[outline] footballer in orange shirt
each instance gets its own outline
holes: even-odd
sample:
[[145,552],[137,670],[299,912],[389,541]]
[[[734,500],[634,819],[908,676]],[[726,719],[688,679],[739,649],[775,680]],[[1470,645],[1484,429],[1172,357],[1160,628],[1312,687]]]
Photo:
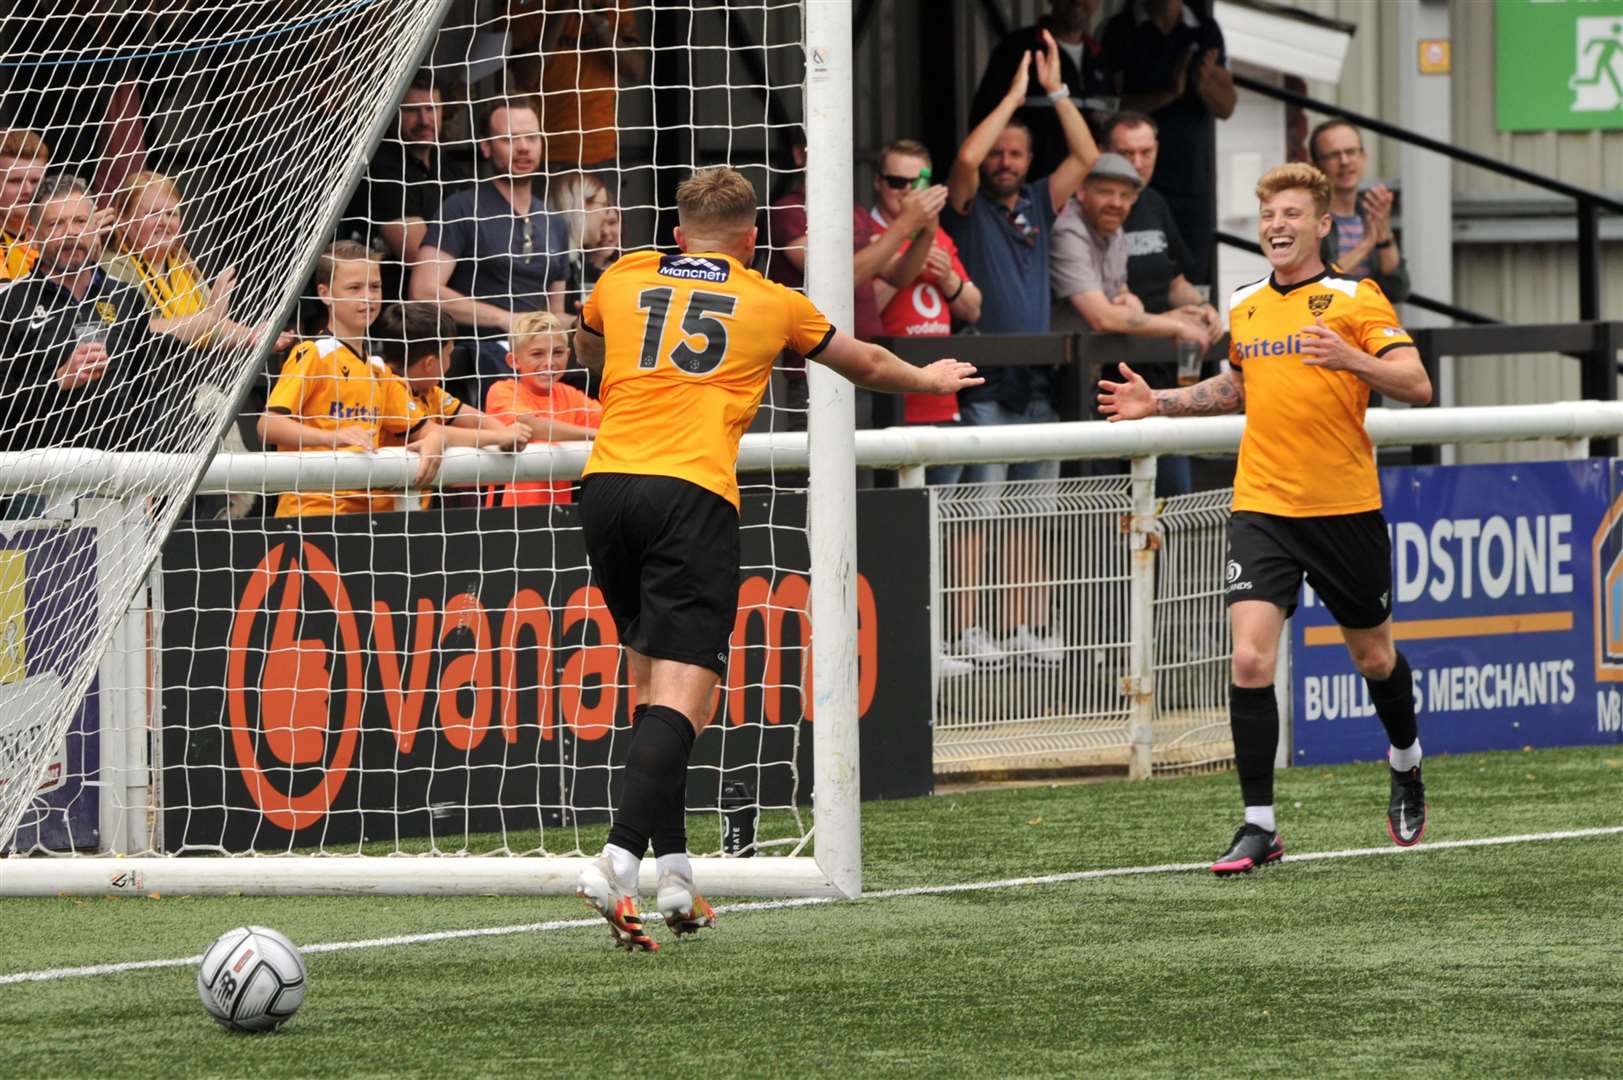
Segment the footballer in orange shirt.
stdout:
[[943,359],[921,369],[835,329],[809,299],[750,270],[756,239],[757,193],[740,173],[725,167],[702,170],[678,186],[678,255],[647,251],[624,256],[603,274],[581,311],[575,344],[583,366],[601,370],[602,419],[582,485],[580,517],[591,571],[615,622],[638,695],[613,827],[602,854],[582,872],[576,891],[609,921],[617,941],[629,949],[657,949],[637,916],[637,868],[651,840],[657,863],[657,907],[677,935],[713,925],[713,912],[695,890],[686,853],[685,792],[688,758],[696,735],[710,720],[714,689],[726,666],[739,589],[737,454],[741,437],[760,404],[776,356],[787,347],[872,390],[948,394],[981,383],[970,364]]
[[1100,408],[1111,420],[1245,412],[1247,420],[1236,472],[1226,565],[1226,591],[1234,646],[1230,712],[1245,818],[1228,851],[1211,866],[1221,876],[1245,872],[1283,856],[1273,805],[1273,768],[1279,735],[1273,683],[1278,639],[1306,577],[1336,620],[1390,740],[1387,832],[1400,847],[1418,843],[1426,825],[1426,807],[1410,665],[1394,646],[1391,618],[1391,554],[1372,445],[1363,427],[1371,391],[1411,405],[1429,404],[1432,388],[1418,351],[1375,282],[1347,278],[1321,261],[1318,245],[1329,229],[1330,182],[1318,169],[1302,163],[1273,168],[1258,181],[1260,243],[1273,268],[1270,276],[1235,290],[1230,305],[1230,370],[1186,389],[1152,390],[1125,364],[1119,365],[1124,382],[1101,381]]

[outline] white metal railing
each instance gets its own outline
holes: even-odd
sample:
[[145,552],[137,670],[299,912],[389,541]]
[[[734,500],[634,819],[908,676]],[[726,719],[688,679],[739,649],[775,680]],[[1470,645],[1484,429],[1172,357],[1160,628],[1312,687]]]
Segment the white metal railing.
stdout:
[[[855,465],[899,469],[911,480],[927,464],[1144,457],[1160,454],[1233,451],[1245,430],[1243,416],[1175,419],[1154,418],[1126,423],[1076,422],[976,428],[901,427],[855,432]],[[1376,446],[1493,442],[1544,439],[1562,441],[1570,456],[1583,456],[1591,437],[1623,436],[1623,402],[1582,401],[1550,404],[1438,409],[1371,409],[1365,427]],[[329,452],[218,454],[203,474],[198,493],[288,490],[303,486],[319,489],[409,489],[418,465],[414,453],[390,448],[372,453]],[[155,480],[191,468],[189,457],[152,453],[116,454],[71,448],[0,453],[0,492],[62,490],[116,496],[148,490]],[[439,487],[579,477],[590,452],[589,443],[536,444],[518,454],[455,447],[446,454],[436,482]],[[740,473],[806,469],[809,461],[805,433],[746,434],[741,447]]]

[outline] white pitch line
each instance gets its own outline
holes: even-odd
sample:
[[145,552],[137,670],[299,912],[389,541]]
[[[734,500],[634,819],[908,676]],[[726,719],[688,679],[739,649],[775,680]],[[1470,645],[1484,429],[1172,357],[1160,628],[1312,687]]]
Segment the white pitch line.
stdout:
[[[862,901],[989,891],[1121,877],[1206,871],[1210,863],[1200,862],[1112,868],[961,883],[880,890],[862,893]],[[1623,826],[1602,827],[1435,842],[1407,848],[1388,846],[1286,855],[1281,862],[1304,862],[1388,855],[1410,855],[1428,852],[1623,835]],[[303,953],[313,954],[597,927],[603,925],[600,918],[582,918],[493,927],[431,932],[301,946]],[[147,970],[194,966],[203,960],[200,954],[186,957],[59,968],[0,975],[0,986]],[[716,907],[717,914],[781,910],[846,902],[835,898],[813,897],[738,903]]]

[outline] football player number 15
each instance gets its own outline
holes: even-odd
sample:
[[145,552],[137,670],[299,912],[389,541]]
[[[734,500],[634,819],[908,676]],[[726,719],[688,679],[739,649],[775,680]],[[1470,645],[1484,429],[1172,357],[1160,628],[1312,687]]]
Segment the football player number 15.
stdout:
[[[728,343],[728,329],[720,317],[732,317],[737,305],[737,296],[696,290],[688,294],[679,326],[684,335],[669,352],[669,361],[679,369],[689,374],[704,375],[716,369],[724,360]],[[673,286],[647,288],[638,295],[638,310],[647,314],[638,367],[645,370],[656,368],[660,358],[659,350],[675,292]],[[696,350],[689,342],[702,337],[705,347]]]

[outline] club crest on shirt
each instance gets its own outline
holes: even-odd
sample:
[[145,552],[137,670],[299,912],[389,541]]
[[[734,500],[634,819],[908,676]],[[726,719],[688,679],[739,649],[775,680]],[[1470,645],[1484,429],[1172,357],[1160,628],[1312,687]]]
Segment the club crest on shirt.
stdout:
[[1332,293],[1315,294],[1308,297],[1308,305],[1311,313],[1316,316],[1321,315],[1331,306],[1334,297]]
[[109,302],[105,300],[98,300],[95,306],[98,317],[106,324],[113,324],[117,322],[118,315],[116,308]]
[[662,276],[713,283],[719,283],[727,281],[730,275],[730,266],[724,261],[686,255],[663,255],[657,273]]

